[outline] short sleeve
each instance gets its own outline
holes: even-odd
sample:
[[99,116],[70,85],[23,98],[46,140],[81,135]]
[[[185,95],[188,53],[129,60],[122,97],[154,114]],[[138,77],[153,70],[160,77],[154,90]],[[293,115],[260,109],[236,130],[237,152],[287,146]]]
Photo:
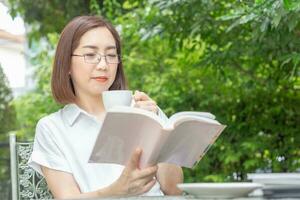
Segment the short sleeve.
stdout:
[[28,165],[33,168],[33,169],[39,173],[44,176],[41,169],[41,165],[51,169],[72,173],[69,165],[64,155],[62,150],[59,146],[59,145],[55,140],[54,136],[49,127],[49,120],[46,118],[42,118],[38,123],[36,127],[35,140],[34,138],[33,150],[28,162]]

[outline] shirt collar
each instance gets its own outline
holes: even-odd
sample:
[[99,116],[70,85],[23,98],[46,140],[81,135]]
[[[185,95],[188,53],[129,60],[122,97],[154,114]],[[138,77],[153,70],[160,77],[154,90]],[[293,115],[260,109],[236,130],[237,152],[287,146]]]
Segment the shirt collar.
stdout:
[[63,109],[63,115],[65,119],[71,127],[73,125],[76,119],[77,119],[81,112],[80,108],[75,104],[70,104],[66,105]]
[[90,114],[84,110],[82,109],[77,105],[73,103],[74,104],[67,104],[63,109],[63,115],[65,119],[69,125],[69,126],[73,126],[73,125],[77,119],[82,113],[82,116],[88,117],[90,119],[95,120],[98,124],[99,122],[96,118],[96,117]]
[[83,110],[75,104],[70,104],[66,105],[63,109],[63,111],[65,118],[70,126],[72,126],[75,122],[77,118],[78,118],[80,114],[84,114],[90,117],[93,117],[85,111]]

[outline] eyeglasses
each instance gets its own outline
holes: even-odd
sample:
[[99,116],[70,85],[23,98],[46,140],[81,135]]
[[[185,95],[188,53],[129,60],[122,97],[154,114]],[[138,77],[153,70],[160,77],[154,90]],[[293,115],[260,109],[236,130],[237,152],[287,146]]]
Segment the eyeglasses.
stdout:
[[113,54],[102,55],[95,53],[90,53],[81,55],[73,54],[71,55],[74,56],[84,57],[84,61],[88,64],[98,64],[101,60],[102,57],[104,57],[107,64],[116,64],[120,63],[120,56],[117,54]]

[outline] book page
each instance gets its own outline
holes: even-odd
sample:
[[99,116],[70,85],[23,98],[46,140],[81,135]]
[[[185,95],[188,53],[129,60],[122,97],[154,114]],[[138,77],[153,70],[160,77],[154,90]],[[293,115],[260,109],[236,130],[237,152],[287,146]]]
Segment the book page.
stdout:
[[184,117],[191,116],[195,116],[207,118],[215,120],[214,119],[216,118],[215,115],[212,114],[208,112],[204,112],[192,111],[181,111],[183,112],[179,112],[172,115],[169,119],[173,121],[174,121],[179,117],[186,116]]
[[114,163],[124,165],[126,165],[129,160],[132,153],[138,146],[143,149],[141,160],[141,166],[145,166],[150,163],[156,163],[157,158],[152,155],[158,155],[157,151],[161,150],[158,146],[166,139],[166,134],[161,135],[162,127],[157,121],[147,115],[142,114],[138,111],[129,113],[125,112],[109,111],[105,118],[101,129],[94,146],[89,162],[104,163]]
[[161,153],[159,157],[159,162],[164,162],[176,164],[182,166],[191,168],[203,155],[209,147],[209,146],[213,144],[216,139],[225,127],[225,126],[215,122],[214,123],[200,119],[194,118],[185,118],[185,120],[179,120],[175,125],[175,129],[171,133],[163,147]]
[[166,123],[165,122],[164,129],[169,130],[173,130],[177,125],[182,123],[186,121],[191,121],[195,120],[197,121],[201,121],[205,123],[211,124],[215,124],[219,125],[221,124],[217,121],[213,119],[206,117],[204,117],[200,115],[178,115],[174,114]]
[[165,123],[165,120],[158,116],[157,114],[153,113],[153,112],[138,108],[126,106],[115,106],[109,110],[109,113],[133,113],[143,115],[154,120],[155,121],[161,124],[162,127]]

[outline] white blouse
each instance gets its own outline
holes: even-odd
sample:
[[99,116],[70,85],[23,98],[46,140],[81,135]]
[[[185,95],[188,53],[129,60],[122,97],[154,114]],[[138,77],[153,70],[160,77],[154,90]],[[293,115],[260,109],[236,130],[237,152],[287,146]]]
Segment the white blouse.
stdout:
[[[80,188],[81,192],[90,192],[108,186],[118,179],[125,167],[121,165],[113,164],[88,163],[89,156],[91,152],[98,133],[102,124],[93,116],[81,109],[75,104],[69,104],[58,111],[40,119],[36,127],[36,131],[35,136],[32,154],[27,164],[42,175],[43,175],[40,165],[53,169],[66,172],[72,174]],[[144,194],[146,196],[159,196],[163,195],[158,180],[151,190]],[[160,109],[159,114],[162,118],[167,118]]]

